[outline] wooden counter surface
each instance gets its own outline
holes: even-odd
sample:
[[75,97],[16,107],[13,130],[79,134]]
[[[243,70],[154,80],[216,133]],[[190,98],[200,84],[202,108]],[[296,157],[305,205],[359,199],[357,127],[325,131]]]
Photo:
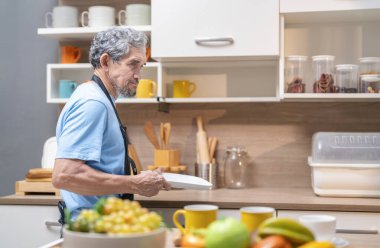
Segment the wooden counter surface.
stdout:
[[[139,201],[146,207],[171,208],[181,208],[186,205],[197,203],[208,203],[217,205],[221,208],[228,209],[236,209],[245,206],[251,205],[270,206],[280,210],[297,210],[342,211],[375,212],[380,212],[380,198],[348,198],[326,197],[317,197],[310,188],[250,188],[250,189],[234,190],[229,189],[203,190],[181,190],[161,191],[157,196],[149,198],[136,195],[135,199]],[[49,195],[29,195],[23,196],[11,195],[0,198],[0,204],[7,205],[56,205],[60,197]]]

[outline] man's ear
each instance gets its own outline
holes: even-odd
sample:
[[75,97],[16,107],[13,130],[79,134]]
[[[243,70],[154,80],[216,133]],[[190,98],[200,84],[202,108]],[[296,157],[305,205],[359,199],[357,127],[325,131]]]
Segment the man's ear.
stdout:
[[108,69],[111,57],[106,53],[105,53],[101,55],[100,60],[100,64],[103,69]]

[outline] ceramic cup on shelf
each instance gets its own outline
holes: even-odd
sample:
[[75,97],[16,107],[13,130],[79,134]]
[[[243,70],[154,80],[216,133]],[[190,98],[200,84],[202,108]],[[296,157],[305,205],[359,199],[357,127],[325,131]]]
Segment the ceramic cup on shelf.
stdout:
[[77,82],[73,80],[59,80],[59,98],[70,98],[72,94],[75,90],[77,86]]
[[[107,27],[114,26],[115,24],[115,10],[113,7],[107,6],[92,6],[86,11],[82,12],[81,17],[81,23],[83,27]],[[87,18],[87,23],[86,21]]]
[[173,85],[173,97],[176,98],[187,98],[191,96],[196,89],[196,84],[191,82],[187,80],[174,80]]
[[80,59],[82,55],[82,51],[79,47],[71,46],[62,46],[61,49],[61,63],[77,63]]
[[147,4],[127,4],[125,10],[120,10],[118,14],[119,25],[127,25],[131,26],[138,25],[151,25],[151,6]]
[[[218,206],[214,205],[200,204],[193,205],[188,205],[184,207],[184,209],[177,210],[173,215],[173,221],[175,226],[184,234],[189,230],[193,228],[205,228],[211,223],[216,220],[217,214]],[[185,227],[184,229],[177,218],[181,215],[183,215],[185,220]]]
[[300,223],[309,228],[313,233],[317,241],[331,241],[334,237],[336,230],[336,218],[335,216],[327,215],[301,215],[298,219]]
[[45,26],[48,28],[56,28],[73,27],[77,27],[79,26],[78,15],[78,10],[76,7],[70,6],[55,6],[51,12],[46,13],[45,18]]
[[256,231],[258,227],[261,223],[267,219],[275,216],[275,209],[270,207],[250,206],[251,207],[246,207],[240,208],[241,217],[241,221],[247,228],[250,232],[252,232]]
[[137,88],[136,97],[139,98],[148,98],[155,97],[157,92],[157,84],[155,81],[148,79],[140,79]]

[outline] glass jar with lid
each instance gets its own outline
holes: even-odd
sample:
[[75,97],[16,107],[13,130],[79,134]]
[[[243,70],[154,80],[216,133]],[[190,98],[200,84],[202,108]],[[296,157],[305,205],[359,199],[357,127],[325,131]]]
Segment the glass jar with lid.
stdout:
[[232,147],[227,147],[225,159],[224,164],[224,171],[225,187],[230,188],[242,188],[246,187],[247,183],[247,170],[248,164],[247,153],[245,147],[241,146],[230,146]]
[[312,58],[313,80],[314,78],[313,88],[313,92],[316,93],[334,93],[336,89],[335,90],[334,79],[334,63],[335,57],[331,55],[319,55],[317,56],[313,56]]
[[285,89],[285,93],[305,93],[306,84],[305,83],[305,69],[307,60],[307,56],[292,55],[294,56],[289,56],[286,58],[285,73],[285,78],[286,82]]
[[380,93],[380,74],[369,74],[365,75],[361,75],[360,77],[359,86],[359,92],[362,93]]
[[360,75],[367,74],[380,74],[380,57],[364,57],[359,59],[360,65]]
[[339,93],[357,93],[358,91],[358,66],[353,64],[339,64],[341,65],[336,65],[335,78],[336,76],[336,92]]

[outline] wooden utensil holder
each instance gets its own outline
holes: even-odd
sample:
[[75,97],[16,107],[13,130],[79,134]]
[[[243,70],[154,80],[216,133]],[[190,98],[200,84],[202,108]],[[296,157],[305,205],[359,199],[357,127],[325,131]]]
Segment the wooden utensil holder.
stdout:
[[155,149],[154,152],[154,165],[157,166],[179,166],[180,152],[178,149],[168,149],[170,150],[164,149]]

